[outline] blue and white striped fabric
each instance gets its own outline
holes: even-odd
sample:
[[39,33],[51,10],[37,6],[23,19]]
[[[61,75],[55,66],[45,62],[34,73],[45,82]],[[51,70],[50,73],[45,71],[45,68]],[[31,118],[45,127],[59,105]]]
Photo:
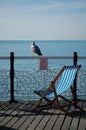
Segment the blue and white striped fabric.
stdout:
[[[56,90],[58,96],[59,95],[68,90],[72,85],[74,81],[77,69],[77,67],[71,66],[67,66],[63,72],[60,83],[59,84],[57,88],[56,86]],[[50,98],[54,97],[54,93],[51,91],[45,96],[49,98]],[[40,94],[44,94],[45,90],[39,90]]]

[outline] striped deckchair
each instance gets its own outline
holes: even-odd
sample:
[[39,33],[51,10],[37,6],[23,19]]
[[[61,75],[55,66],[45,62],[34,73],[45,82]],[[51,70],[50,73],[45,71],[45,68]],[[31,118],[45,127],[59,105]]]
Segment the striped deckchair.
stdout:
[[[42,90],[34,91],[35,93],[41,97],[38,101],[34,106],[34,108],[43,107],[47,105],[52,105],[57,108],[61,110],[67,114],[71,116],[71,114],[67,109],[66,107],[69,106],[73,106],[78,109],[82,111],[85,111],[81,109],[83,108],[80,108],[74,100],[70,100],[62,96],[62,93],[66,92],[70,87],[71,89],[72,95],[74,98],[74,90],[73,83],[77,73],[81,66],[82,65],[78,65],[76,66],[63,66],[59,73],[57,74],[49,86],[46,90]],[[56,87],[55,88],[55,83],[62,74],[62,76],[58,86]],[[47,102],[47,104],[44,104],[43,100],[44,98]],[[62,100],[63,100],[67,103],[63,104],[62,104]],[[42,103],[43,101],[43,105]]]

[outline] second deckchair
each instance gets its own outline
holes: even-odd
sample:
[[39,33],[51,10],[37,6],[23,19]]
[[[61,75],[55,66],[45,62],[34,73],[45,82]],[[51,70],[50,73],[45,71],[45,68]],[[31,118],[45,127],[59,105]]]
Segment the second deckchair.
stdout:
[[[47,105],[52,105],[57,108],[61,110],[67,114],[71,116],[71,115],[68,111],[68,110],[64,108],[67,106],[73,106],[78,109],[82,111],[84,111],[83,109],[76,105],[78,104],[73,100],[69,100],[66,98],[62,96],[62,93],[66,92],[70,87],[72,94],[73,98],[74,96],[74,94],[73,83],[77,73],[81,66],[82,65],[78,65],[76,66],[63,66],[61,70],[60,71],[51,82],[51,83],[47,89],[46,90],[42,90],[34,91],[35,93],[41,97],[37,103],[35,104],[34,108],[37,108],[41,106],[43,107]],[[62,75],[60,82],[58,86],[59,87],[55,87],[55,83],[59,78]],[[64,100],[65,102],[66,100],[66,104],[64,105],[63,105],[59,102],[61,101],[60,99]],[[47,101],[47,104],[44,104],[42,105],[43,98],[44,99]]]

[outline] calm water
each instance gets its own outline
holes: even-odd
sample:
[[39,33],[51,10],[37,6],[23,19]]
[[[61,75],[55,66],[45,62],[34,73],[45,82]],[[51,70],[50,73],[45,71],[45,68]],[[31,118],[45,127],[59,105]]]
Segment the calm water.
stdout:
[[[74,51],[76,51],[77,52],[79,56],[86,56],[86,41],[35,41],[36,43],[40,48],[42,52],[43,56],[72,56]],[[0,56],[10,56],[10,52],[14,52],[15,56],[34,56],[32,55],[36,56],[36,54],[33,54],[31,51],[31,45],[32,41],[25,40],[23,41],[11,41],[7,40],[9,41],[0,41]],[[23,60],[18,60],[16,61],[15,62],[15,68],[18,70],[24,70],[30,68],[35,65],[38,65],[39,63],[39,61],[32,60],[26,61],[27,60],[21,61]],[[0,69],[8,69],[10,65],[9,66],[9,61],[4,61],[0,60]],[[85,61],[81,60],[83,61],[78,61],[78,63],[82,64],[82,65],[85,69],[86,65],[86,61],[84,60]],[[55,60],[53,64],[52,62],[52,64],[54,67],[57,63]],[[66,64],[66,63],[68,64],[66,60],[64,63],[61,64]],[[63,61],[59,61],[57,62],[61,62]],[[72,63],[73,62],[69,63],[72,64]]]
[[[36,41],[36,43],[40,48],[44,56],[71,56],[75,50],[76,51],[78,52],[78,55],[82,56],[86,56],[86,41]],[[30,48],[31,44],[32,41],[0,41],[0,56],[9,56],[10,52],[14,52],[16,56],[31,56],[33,55]]]

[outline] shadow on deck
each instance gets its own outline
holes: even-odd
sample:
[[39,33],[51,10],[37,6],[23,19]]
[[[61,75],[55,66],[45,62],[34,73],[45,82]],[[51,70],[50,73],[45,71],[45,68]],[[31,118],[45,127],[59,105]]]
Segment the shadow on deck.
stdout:
[[[62,112],[61,111],[56,109],[52,107],[53,108],[48,107],[45,109],[32,110],[33,104],[34,106],[34,101],[20,101],[16,103],[2,102],[0,102],[0,130],[9,130],[7,129],[14,130],[61,130],[86,130],[86,111],[84,114],[77,110],[73,112],[74,116],[75,117],[71,117],[66,115]],[[86,100],[82,101],[79,101],[79,105],[86,110]]]

